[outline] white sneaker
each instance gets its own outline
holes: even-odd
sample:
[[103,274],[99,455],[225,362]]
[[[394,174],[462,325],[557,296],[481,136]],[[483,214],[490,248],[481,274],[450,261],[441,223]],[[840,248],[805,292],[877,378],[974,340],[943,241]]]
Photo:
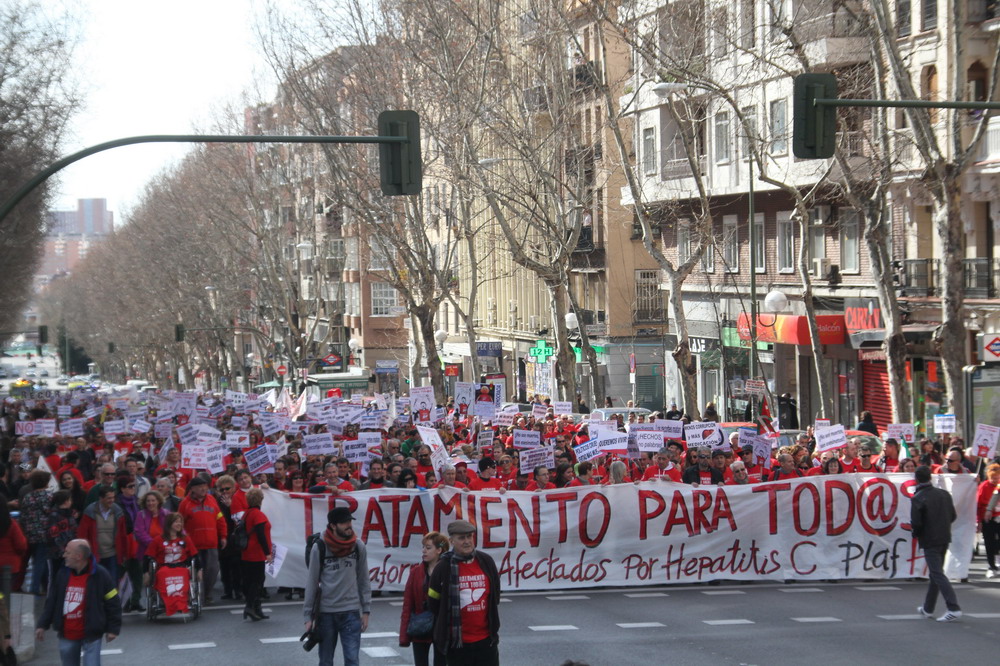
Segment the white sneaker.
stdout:
[[958,620],[962,617],[962,613],[959,609],[958,611],[949,611],[937,619],[938,622],[953,622]]
[[917,610],[923,617],[929,619],[933,619],[933,613],[926,611],[922,606],[918,606]]
[[991,579],[997,576],[997,572],[998,573],[996,569],[988,568],[985,573],[985,577],[988,579]]

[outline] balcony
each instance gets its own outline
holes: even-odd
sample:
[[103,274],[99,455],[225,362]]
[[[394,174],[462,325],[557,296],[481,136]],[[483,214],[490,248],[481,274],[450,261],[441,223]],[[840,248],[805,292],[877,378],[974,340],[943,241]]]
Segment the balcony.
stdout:
[[993,283],[993,276],[995,272],[992,265],[993,261],[987,258],[970,258],[963,260],[963,277],[966,296],[970,298],[991,298],[997,293]]
[[981,140],[977,157],[977,161],[981,162],[994,161],[1000,161],[1000,116],[996,116],[989,119],[985,136]]
[[576,92],[582,92],[594,89],[600,81],[599,73],[595,67],[593,61],[589,61],[575,65],[569,70],[571,87]]
[[661,307],[643,308],[633,310],[633,323],[637,324],[644,323],[662,323],[667,321],[667,314],[665,308],[661,303]]
[[1000,30],[1000,1],[996,0],[970,0],[968,6],[968,21],[971,23],[985,23],[982,27],[984,31],[993,31]]
[[580,272],[596,272],[604,270],[606,266],[606,253],[604,243],[592,241],[592,228],[586,228],[582,230],[580,239],[570,258],[570,270]]
[[902,292],[903,296],[931,296],[936,294],[938,266],[937,259],[907,259],[903,261]]

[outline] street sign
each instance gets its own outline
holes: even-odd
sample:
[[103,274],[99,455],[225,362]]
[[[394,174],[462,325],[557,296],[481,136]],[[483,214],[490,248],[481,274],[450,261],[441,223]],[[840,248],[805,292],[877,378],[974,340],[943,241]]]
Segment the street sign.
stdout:
[[287,368],[284,364],[280,365],[276,368],[276,373],[280,376],[285,376],[287,373]]
[[745,381],[744,389],[746,393],[754,395],[764,395],[766,391],[766,384],[764,380],[757,380],[749,379]]
[[983,353],[983,360],[986,362],[995,362],[1000,361],[1000,337],[994,336],[987,336],[984,338]]
[[335,365],[339,364],[342,360],[340,356],[334,353],[330,353],[321,360],[327,365]]

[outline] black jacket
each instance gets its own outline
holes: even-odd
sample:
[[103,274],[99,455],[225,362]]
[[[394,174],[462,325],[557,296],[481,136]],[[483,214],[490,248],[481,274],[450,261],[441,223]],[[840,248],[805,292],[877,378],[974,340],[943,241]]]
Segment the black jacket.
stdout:
[[[451,560],[449,556],[444,556],[431,573],[428,585],[428,609],[435,614],[433,638],[434,645],[443,653],[447,653],[450,641],[451,614],[452,610],[450,593],[451,577]],[[500,589],[501,585],[497,568],[493,558],[477,549],[473,555],[489,581],[488,626],[492,644],[497,644],[499,640],[500,621],[499,616]]]
[[[84,632],[86,640],[98,639],[105,633],[120,634],[122,623],[122,615],[120,599],[117,594],[116,585],[108,571],[99,565],[95,558],[91,556],[84,600]],[[63,565],[56,574],[55,580],[50,585],[43,612],[38,621],[37,628],[48,629],[52,626],[62,637],[63,623],[63,609],[66,590],[69,582],[71,570]]]
[[[696,464],[686,468],[682,474],[682,481],[687,484],[700,483],[700,467]],[[723,473],[713,466],[709,468],[711,479],[711,485],[717,485],[724,482],[724,477]]]
[[951,494],[944,490],[933,487],[929,484],[918,484],[911,501],[911,519],[912,533],[922,548],[947,546],[951,539],[951,524],[956,519],[956,515]]

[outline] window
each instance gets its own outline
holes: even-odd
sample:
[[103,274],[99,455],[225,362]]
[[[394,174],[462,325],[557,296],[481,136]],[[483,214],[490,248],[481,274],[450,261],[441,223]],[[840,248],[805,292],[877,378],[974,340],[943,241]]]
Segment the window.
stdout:
[[723,258],[726,265],[727,272],[735,273],[739,271],[739,250],[738,217],[735,215],[728,215],[723,217]]
[[791,218],[791,212],[786,211],[777,213],[777,246],[778,269],[780,273],[790,273],[794,272],[795,260],[795,226]]
[[635,274],[636,278],[636,321],[661,321],[664,317],[665,311],[662,293],[659,287],[659,273],[655,270],[637,270]]
[[755,12],[756,8],[754,0],[740,0],[740,26],[741,32],[740,39],[741,47],[745,49],[750,49],[754,47],[756,43],[756,19]]
[[728,11],[725,7],[719,7],[714,13],[712,25],[713,53],[715,57],[720,58],[725,57],[729,50],[728,35],[729,20]]
[[860,240],[860,225],[857,211],[841,209],[839,213],[840,229],[840,249],[841,253],[840,266],[841,272],[856,272],[860,270],[859,262]]
[[937,13],[938,15],[937,0],[922,0],[922,22],[921,26],[923,31],[934,30],[937,26],[938,20]]
[[910,35],[912,30],[911,4],[911,0],[897,0],[896,4],[897,26],[897,37],[905,37]]
[[730,159],[730,122],[728,112],[723,111],[716,113],[715,120],[715,158],[716,162],[728,162]]
[[360,283],[355,282],[344,284],[346,299],[344,309],[345,315],[357,316],[361,316],[361,296]]
[[788,9],[786,5],[786,0],[774,0],[773,2],[769,2],[765,5],[771,13],[770,34],[772,40],[778,40],[783,34],[784,25],[787,21]]
[[391,309],[397,306],[397,291],[391,284],[383,282],[371,282],[371,312],[372,316],[391,316]]
[[642,147],[643,169],[644,174],[653,176],[656,172],[656,140],[654,128],[644,128],[642,138]]
[[715,268],[715,245],[712,243],[707,243],[704,248],[701,260],[701,266],[703,271],[707,273],[713,273]]
[[757,139],[757,121],[754,106],[741,108],[741,114],[743,117],[743,123],[740,134],[741,140],[741,153],[744,160],[749,160]]
[[360,265],[358,247],[358,237],[350,237],[345,239],[345,270],[354,271],[360,270]]
[[825,224],[829,215],[829,207],[825,206],[818,206],[810,210],[809,231],[809,244],[808,246],[811,272],[815,273],[814,259],[826,257],[826,229]]
[[786,101],[783,99],[770,102],[770,111],[769,118],[770,126],[771,150],[772,154],[779,155],[787,153],[787,114]]
[[390,248],[386,248],[378,241],[374,241],[370,247],[370,256],[368,269],[374,271],[383,271],[388,270],[392,267],[392,263],[394,258],[394,251]]
[[677,230],[677,245],[678,263],[684,263],[689,259],[691,254],[690,224],[690,220],[682,220],[678,223]]
[[765,217],[763,213],[756,213],[754,220],[755,244],[753,249],[754,255],[756,273],[766,273],[765,234]]

